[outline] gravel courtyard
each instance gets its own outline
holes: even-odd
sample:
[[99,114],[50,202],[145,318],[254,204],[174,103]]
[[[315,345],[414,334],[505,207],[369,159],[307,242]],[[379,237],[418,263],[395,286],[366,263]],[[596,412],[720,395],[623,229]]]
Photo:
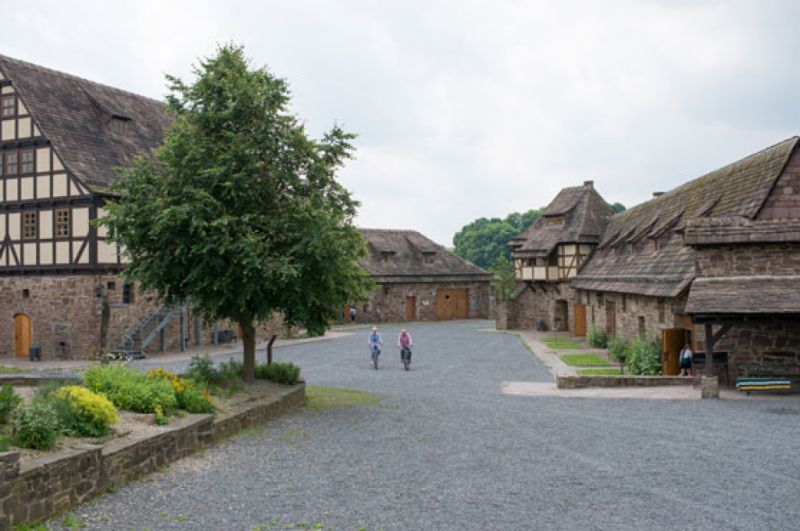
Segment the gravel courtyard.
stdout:
[[[372,392],[380,398],[379,405],[342,409],[301,409],[260,429],[247,431],[216,447],[75,509],[73,518],[90,529],[161,529],[244,530],[324,527],[339,530],[568,529],[797,529],[800,518],[800,401],[743,400],[653,400],[502,395],[503,382],[550,382],[549,372],[514,335],[490,331],[493,321],[466,322],[415,325],[410,328],[415,344],[412,371],[403,372],[396,346],[397,326],[382,328],[386,345],[378,372],[369,367],[365,328],[348,337],[275,349],[277,360],[298,362],[310,386],[337,386]],[[60,529],[63,517],[47,523],[52,529]]]

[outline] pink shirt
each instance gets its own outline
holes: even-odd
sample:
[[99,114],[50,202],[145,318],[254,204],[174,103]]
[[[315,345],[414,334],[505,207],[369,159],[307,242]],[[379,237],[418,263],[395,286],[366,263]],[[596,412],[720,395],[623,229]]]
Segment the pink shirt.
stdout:
[[410,334],[406,333],[400,333],[399,337],[398,338],[398,346],[402,348],[405,347],[411,347],[413,344]]

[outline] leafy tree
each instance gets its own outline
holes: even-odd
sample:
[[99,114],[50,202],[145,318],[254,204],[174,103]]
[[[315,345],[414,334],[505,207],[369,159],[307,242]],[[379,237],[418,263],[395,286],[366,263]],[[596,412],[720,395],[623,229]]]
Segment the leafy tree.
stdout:
[[223,45],[214,56],[200,61],[193,71],[197,78],[191,85],[169,75],[168,107],[175,117],[163,144],[151,158],[140,158],[126,171],[116,189],[120,201],[108,205],[108,214],[103,221],[112,239],[124,247],[130,262],[123,274],[140,282],[143,289],[152,290],[165,302],[187,300],[209,319],[232,319],[241,326],[244,351],[244,380],[254,379],[255,353],[255,325],[280,311],[288,324],[302,323],[316,333],[339,315],[337,310],[347,301],[363,296],[372,285],[367,275],[355,263],[366,252],[364,240],[352,223],[358,204],[336,180],[335,171],[351,156],[353,136],[334,126],[319,142],[309,138],[299,120],[287,111],[290,95],[285,81],[262,69],[251,70],[240,46]]
[[495,218],[480,218],[463,227],[453,236],[454,252],[458,255],[485,269],[490,269],[502,255],[510,260],[511,254],[507,244],[515,236],[527,229],[530,225],[541,213],[543,209],[535,209],[522,213],[511,213],[505,219]]
[[504,256],[500,256],[491,269],[492,275],[492,286],[495,292],[496,301],[504,301],[511,297],[516,285],[515,274],[513,262]]
[[612,210],[614,214],[622,212],[626,210],[626,207],[622,204],[618,202],[616,202],[611,205]]

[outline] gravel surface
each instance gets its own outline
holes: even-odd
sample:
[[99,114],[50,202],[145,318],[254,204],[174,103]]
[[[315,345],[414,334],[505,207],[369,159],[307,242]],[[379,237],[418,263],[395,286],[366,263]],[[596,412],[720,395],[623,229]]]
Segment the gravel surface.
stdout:
[[[74,518],[88,529],[166,529],[253,530],[321,525],[339,530],[568,529],[796,529],[800,518],[800,462],[797,451],[800,434],[800,402],[751,400],[653,400],[502,395],[504,381],[550,382],[549,373],[514,335],[487,331],[494,323],[470,321],[444,324],[420,324],[409,327],[415,342],[412,371],[402,371],[396,341],[397,327],[383,328],[386,345],[379,371],[370,369],[365,332],[339,339],[276,349],[276,359],[300,364],[309,385],[340,386],[373,392],[382,399],[379,406],[324,410],[305,408],[255,430],[247,431],[218,446],[74,510]],[[59,529],[60,519],[47,523],[50,528]]]

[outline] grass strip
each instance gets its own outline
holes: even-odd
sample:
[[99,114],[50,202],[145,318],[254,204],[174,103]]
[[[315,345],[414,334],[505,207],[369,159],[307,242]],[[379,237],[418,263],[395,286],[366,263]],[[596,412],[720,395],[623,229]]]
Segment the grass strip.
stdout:
[[611,364],[595,354],[564,354],[560,356],[561,360],[568,365],[573,366],[586,366],[590,367],[595,366],[607,366]]
[[378,405],[379,399],[376,395],[369,393],[352,389],[315,386],[307,386],[304,406],[313,409],[331,409]]
[[595,376],[593,375],[608,376],[623,376],[618,368],[585,368],[583,369],[577,369],[577,374],[580,375]]

